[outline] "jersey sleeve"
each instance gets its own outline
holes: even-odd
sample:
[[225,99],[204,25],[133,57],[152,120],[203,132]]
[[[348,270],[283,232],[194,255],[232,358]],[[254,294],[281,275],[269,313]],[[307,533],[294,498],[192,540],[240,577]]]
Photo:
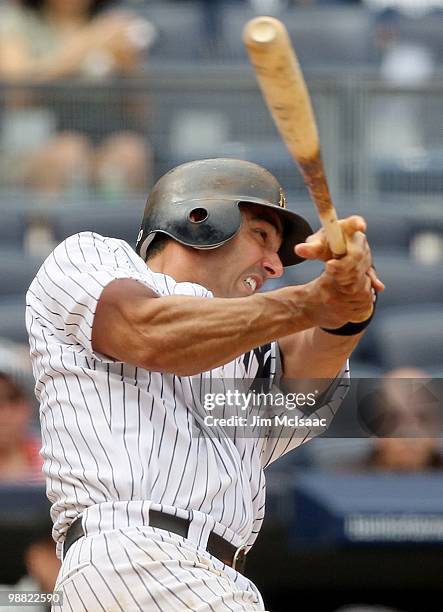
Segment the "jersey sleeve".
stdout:
[[103,361],[114,361],[96,353],[92,350],[92,329],[95,312],[102,292],[109,283],[117,279],[134,279],[156,292],[155,285],[145,264],[124,241],[106,238],[91,232],[86,232],[69,237],[54,250],[41,267],[30,287],[27,296],[27,318],[28,334],[33,335],[32,322],[44,331],[48,337],[53,336],[58,342],[71,345],[79,345],[96,358]]
[[[273,426],[268,429],[262,460],[264,468],[287,452],[296,448],[302,444],[324,433],[328,428],[341,405],[349,389],[350,383],[349,363],[347,362],[342,370],[323,395],[318,403],[308,415],[298,408],[282,411],[285,415],[289,414],[291,419],[299,420],[300,425],[294,426],[292,420],[290,424],[284,423],[280,425],[273,421]],[[278,388],[276,392],[284,395],[284,391]],[[275,381],[278,385],[278,369]],[[322,424],[313,426],[310,424],[318,422]]]

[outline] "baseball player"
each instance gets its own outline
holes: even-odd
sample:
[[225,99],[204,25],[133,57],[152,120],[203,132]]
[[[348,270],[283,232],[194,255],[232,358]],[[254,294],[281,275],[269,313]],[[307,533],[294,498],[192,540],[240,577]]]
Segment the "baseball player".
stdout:
[[[250,391],[256,382],[277,385],[289,379],[325,379],[314,414],[328,423],[339,407],[347,386],[347,360],[368,323],[348,323],[370,309],[375,291],[384,289],[372,268],[363,219],[353,216],[341,222],[348,242],[348,255],[333,261],[322,231],[314,234],[305,219],[285,207],[284,193],[276,179],[262,167],[238,159],[212,159],[183,164],[160,178],[149,197],[135,251],[123,241],[85,232],[70,237],[53,250],[28,290],[26,318],[42,426],[44,467],[58,553],[63,562],[55,589],[63,594],[62,611],[240,611],[265,610],[259,591],[240,571],[246,554],[257,536],[264,516],[265,494],[264,467],[315,434],[309,426],[260,428],[263,435],[245,435],[240,425],[232,436],[223,435],[222,425],[210,426],[206,418],[205,395],[208,390],[227,389],[234,380]],[[286,266],[300,263],[305,257],[325,260],[324,272],[311,283],[258,293],[267,279],[279,277]]]

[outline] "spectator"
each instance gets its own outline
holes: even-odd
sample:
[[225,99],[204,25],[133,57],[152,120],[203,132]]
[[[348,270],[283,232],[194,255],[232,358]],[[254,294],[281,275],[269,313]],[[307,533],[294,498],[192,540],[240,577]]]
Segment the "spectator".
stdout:
[[380,380],[369,379],[367,388],[363,380],[358,383],[363,391],[356,407],[355,422],[356,431],[367,433],[371,437],[324,438],[313,440],[305,452],[305,462],[310,467],[346,473],[366,470],[401,472],[416,472],[443,468],[443,455],[441,445],[442,426],[437,399],[433,397],[431,378],[424,370],[410,367],[391,370]]
[[380,414],[378,437],[374,438],[374,445],[363,463],[363,467],[378,470],[408,472],[437,469],[443,468],[443,457],[440,446],[441,423],[434,404],[426,395],[415,381],[431,378],[425,371],[414,368],[402,368],[393,370],[386,374],[381,396],[374,406],[375,412]]
[[[103,12],[110,0],[19,0],[5,7],[0,18],[0,78],[12,82],[20,81],[45,82],[67,77],[103,78],[113,75],[136,75],[141,65],[141,51],[151,44],[154,30],[151,24],[129,13],[115,10]],[[70,188],[73,179],[78,182],[80,176],[86,185],[92,181],[101,188],[111,177],[118,180],[126,190],[146,191],[150,169],[150,156],[147,145],[139,135],[128,131],[115,132],[95,151],[86,136],[80,133],[67,131],[50,138],[46,145],[38,147],[23,160],[22,179],[27,185],[45,192],[57,193]],[[29,100],[14,100],[11,118],[23,120],[23,112],[13,114],[18,110],[29,110]],[[36,115],[40,121],[37,131],[50,133],[53,128],[50,118],[41,113]]]
[[376,470],[404,472],[413,472],[427,470],[441,469],[443,466],[443,459],[439,445],[439,439],[426,437],[404,438],[398,438],[380,438],[376,439],[374,448],[368,457],[364,465],[368,468]]
[[23,479],[33,480],[42,478],[42,461],[39,453],[40,441],[30,433],[31,404],[24,392],[12,378],[0,371],[0,480],[13,481]]

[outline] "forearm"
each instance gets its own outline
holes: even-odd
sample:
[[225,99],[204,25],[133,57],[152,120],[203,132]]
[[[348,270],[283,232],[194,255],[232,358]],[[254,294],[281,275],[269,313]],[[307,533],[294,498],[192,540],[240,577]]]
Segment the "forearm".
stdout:
[[283,368],[283,377],[287,379],[295,379],[306,380],[318,378],[332,379],[336,377],[355,348],[361,338],[362,333],[352,336],[342,336],[329,334],[318,327],[314,327],[281,339],[279,343],[282,356]]
[[36,82],[72,76],[79,71],[80,67],[96,44],[94,40],[93,33],[90,28],[86,28],[67,42],[57,51],[45,57],[39,58],[33,57],[26,41],[7,40],[0,44],[0,73],[3,78],[14,80],[28,79]]
[[195,374],[225,364],[240,354],[269,341],[281,333],[287,324],[286,317],[282,308],[273,308],[273,319],[269,318],[269,309],[261,295],[250,299],[251,311],[246,310],[244,300],[230,299],[231,300],[179,297],[167,297],[155,300],[144,317],[140,321],[140,328],[144,333],[148,350],[143,352],[146,365],[155,370],[174,372],[181,374]]
[[94,48],[94,42],[90,28],[85,28],[84,32],[79,32],[73,39],[68,42],[55,54],[41,60],[34,66],[34,74],[40,80],[50,80],[72,76],[78,74],[82,66]]
[[[92,338],[94,350],[150,370],[175,373],[179,375],[191,375],[217,367],[253,348],[312,325],[297,304],[297,297],[303,290],[298,287],[286,288],[264,294],[259,294],[246,298],[213,299],[181,296],[147,297],[146,288],[134,281],[114,281],[104,291],[95,315]],[[126,297],[129,289],[131,298]]]

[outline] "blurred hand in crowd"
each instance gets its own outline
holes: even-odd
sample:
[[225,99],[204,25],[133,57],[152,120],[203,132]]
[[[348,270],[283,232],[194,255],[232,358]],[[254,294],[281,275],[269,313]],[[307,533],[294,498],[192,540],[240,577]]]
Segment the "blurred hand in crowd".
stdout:
[[155,38],[155,29],[151,23],[127,11],[110,10],[102,11],[109,4],[108,0],[21,0],[3,11],[0,28],[0,76],[9,79],[22,79],[45,80],[78,75],[100,77],[115,73],[126,74],[134,72]]

